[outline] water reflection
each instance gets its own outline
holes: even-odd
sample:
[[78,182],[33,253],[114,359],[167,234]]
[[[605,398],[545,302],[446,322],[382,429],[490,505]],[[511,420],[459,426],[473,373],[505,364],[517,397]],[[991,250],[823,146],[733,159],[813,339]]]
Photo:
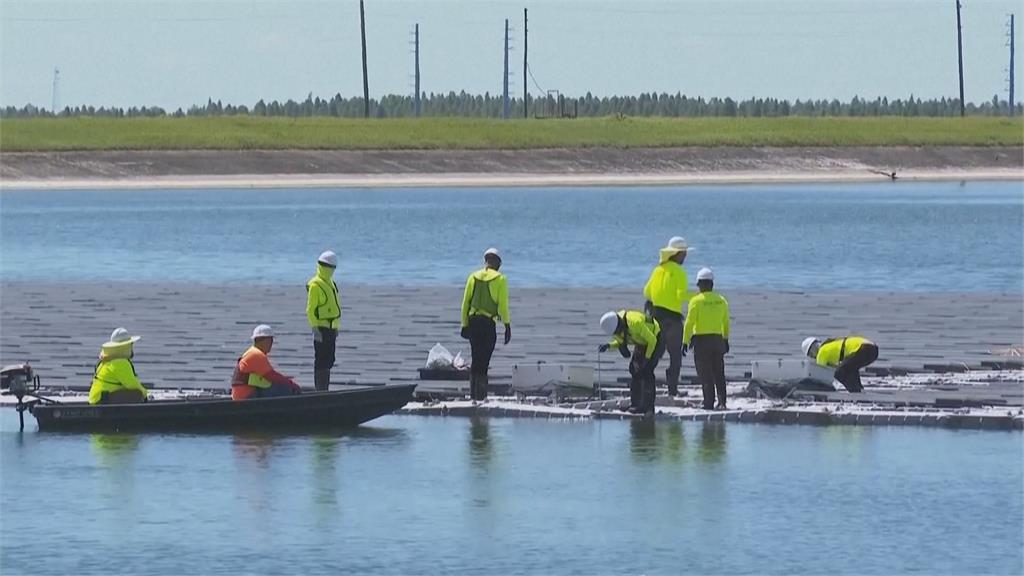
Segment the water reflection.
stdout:
[[269,470],[270,464],[269,459],[275,443],[275,436],[266,433],[254,432],[236,433],[232,439],[232,447],[237,461],[244,465],[255,464],[257,469],[264,471]]
[[704,422],[701,428],[701,432],[699,440],[698,457],[701,461],[710,463],[719,462],[724,458],[727,446],[726,439],[726,432],[727,426],[725,422]]
[[492,435],[490,418],[472,415],[467,436],[468,440],[469,456],[468,465],[470,477],[469,504],[476,511],[472,512],[475,521],[480,522],[480,529],[487,534],[495,525],[495,512],[492,507],[492,503],[494,495],[494,485],[498,480],[499,474],[495,473],[495,447]]
[[470,419],[469,442],[470,456],[470,463],[474,469],[481,469],[486,472],[489,469],[494,457],[494,449],[491,438],[491,434],[489,418],[478,416],[472,416]]
[[672,463],[682,462],[685,445],[682,422],[674,421],[666,421],[660,422],[651,418],[630,420],[630,452],[635,460],[641,462],[652,462],[661,460]]
[[90,434],[90,449],[96,459],[97,467],[102,471],[98,491],[101,498],[110,501],[109,509],[123,511],[126,518],[133,514],[134,506],[125,504],[134,502],[134,458],[139,446],[139,437],[132,434]]
[[90,443],[91,449],[101,467],[111,468],[123,466],[138,449],[139,437],[133,434],[99,433],[90,435]]
[[333,511],[337,506],[337,458],[339,443],[338,437],[320,436],[313,438],[311,447],[312,459],[313,502],[316,508],[321,511]]

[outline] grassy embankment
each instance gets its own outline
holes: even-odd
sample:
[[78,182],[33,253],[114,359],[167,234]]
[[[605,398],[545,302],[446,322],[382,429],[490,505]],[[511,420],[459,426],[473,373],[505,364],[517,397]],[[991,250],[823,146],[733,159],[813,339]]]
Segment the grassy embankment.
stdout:
[[973,146],[1024,146],[1024,119],[988,118],[708,118],[686,119],[654,118],[593,118],[570,120],[526,120],[503,121],[492,119],[443,118],[369,120],[326,118],[195,117],[191,118],[113,118],[7,119],[0,121],[0,150],[5,152],[71,150],[295,149],[509,149],[544,148],[720,146],[910,146],[958,145]]

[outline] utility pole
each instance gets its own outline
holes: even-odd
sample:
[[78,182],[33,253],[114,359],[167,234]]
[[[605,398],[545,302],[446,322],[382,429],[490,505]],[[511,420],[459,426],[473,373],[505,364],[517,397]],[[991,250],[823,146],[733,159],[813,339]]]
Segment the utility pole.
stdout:
[[965,117],[964,85],[962,39],[961,8],[960,0],[956,0],[957,20],[958,50],[959,73],[960,116]]
[[509,22],[506,17],[505,22],[504,49],[504,64],[503,87],[503,106],[502,119],[508,119],[510,114],[509,99],[509,87],[508,83],[509,67]]
[[368,87],[367,54],[365,20],[364,4],[363,0],[360,0],[360,18],[362,45],[362,60],[363,82],[364,104],[364,118],[369,118],[370,114],[369,94]]
[[414,112],[416,117],[420,117],[421,113],[421,103],[420,72],[420,59],[419,26],[417,22],[415,26],[415,85]]
[[1010,53],[1008,77],[1009,79],[1009,116],[1013,117],[1015,113],[1015,95],[1014,72],[1014,31],[1015,29],[1014,14],[1010,14],[1009,31],[1009,43]]
[[529,118],[529,113],[526,101],[526,73],[528,66],[526,58],[526,52],[529,47],[529,32],[525,24],[530,21],[526,16],[526,8],[522,8],[522,13],[522,118]]
[[59,94],[58,90],[59,86],[59,69],[55,67],[54,72],[52,90],[51,113],[56,116],[59,105]]

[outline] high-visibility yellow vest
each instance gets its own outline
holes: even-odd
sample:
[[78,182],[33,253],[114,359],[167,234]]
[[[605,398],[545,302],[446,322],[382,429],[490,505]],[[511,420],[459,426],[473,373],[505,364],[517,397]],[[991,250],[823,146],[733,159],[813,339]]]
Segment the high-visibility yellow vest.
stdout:
[[860,349],[866,343],[871,343],[866,338],[855,336],[826,340],[819,348],[816,358],[817,363],[824,366],[838,366],[844,359]]

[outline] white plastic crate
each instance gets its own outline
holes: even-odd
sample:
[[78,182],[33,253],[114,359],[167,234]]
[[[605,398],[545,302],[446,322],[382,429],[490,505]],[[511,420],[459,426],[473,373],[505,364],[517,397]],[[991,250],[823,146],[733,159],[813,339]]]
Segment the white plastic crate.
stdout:
[[550,393],[557,387],[567,387],[584,391],[592,391],[594,387],[594,368],[587,366],[571,366],[539,362],[535,364],[517,364],[513,365],[512,384],[513,391],[520,393]]
[[796,359],[792,358],[769,360],[756,360],[751,363],[751,379],[767,382],[794,382],[804,380],[811,380],[832,386],[834,378],[834,369],[820,365],[809,358]]

